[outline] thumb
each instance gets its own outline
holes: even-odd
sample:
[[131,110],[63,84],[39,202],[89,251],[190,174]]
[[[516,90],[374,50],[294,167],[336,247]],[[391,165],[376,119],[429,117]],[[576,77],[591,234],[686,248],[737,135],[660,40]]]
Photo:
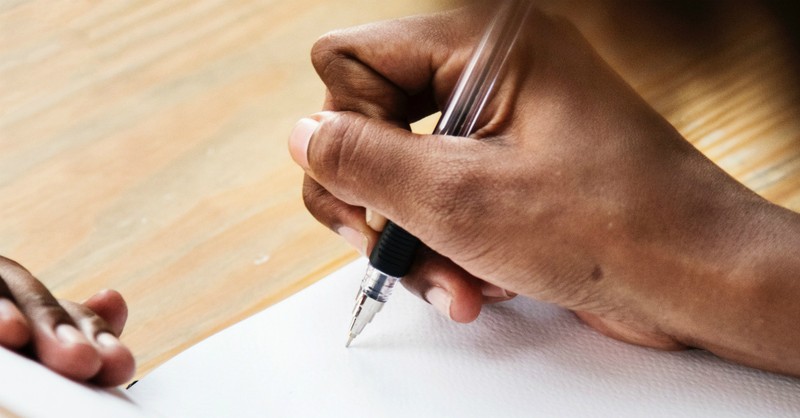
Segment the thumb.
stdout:
[[415,134],[384,121],[370,118],[351,112],[323,112],[298,122],[290,137],[289,146],[292,157],[306,172],[332,194],[348,204],[372,208],[411,231],[434,220],[430,217],[447,211],[446,206],[452,204],[453,193],[457,193],[461,179],[474,177],[464,172],[480,166],[476,159],[481,153],[473,149],[483,143],[471,139],[445,136]]

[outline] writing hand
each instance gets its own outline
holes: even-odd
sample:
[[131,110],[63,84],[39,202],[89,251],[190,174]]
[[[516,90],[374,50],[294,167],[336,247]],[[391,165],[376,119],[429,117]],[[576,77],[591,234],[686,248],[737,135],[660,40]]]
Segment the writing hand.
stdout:
[[483,302],[482,283],[564,306],[607,335],[633,343],[665,349],[699,346],[734,360],[771,370],[800,374],[800,332],[797,328],[800,266],[800,216],[765,201],[727,175],[693,147],[604,63],[575,29],[565,21],[534,13],[473,139],[410,134],[408,124],[441,108],[457,79],[489,13],[464,8],[456,12],[385,22],[328,34],[311,51],[314,65],[328,89],[324,112],[298,122],[290,140],[290,153],[307,174],[304,190],[305,203],[316,219],[345,235],[363,234],[368,251],[378,235],[365,224],[363,207],[381,213],[421,239],[429,247],[403,284],[443,309],[451,318],[466,322],[477,316]]

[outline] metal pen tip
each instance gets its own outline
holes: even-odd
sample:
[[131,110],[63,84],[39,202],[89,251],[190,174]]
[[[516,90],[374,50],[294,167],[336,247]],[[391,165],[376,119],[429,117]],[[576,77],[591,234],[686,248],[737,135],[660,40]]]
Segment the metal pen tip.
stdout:
[[348,336],[347,343],[346,341],[345,347],[348,348],[353,340],[354,340],[355,336],[351,333],[349,333]]

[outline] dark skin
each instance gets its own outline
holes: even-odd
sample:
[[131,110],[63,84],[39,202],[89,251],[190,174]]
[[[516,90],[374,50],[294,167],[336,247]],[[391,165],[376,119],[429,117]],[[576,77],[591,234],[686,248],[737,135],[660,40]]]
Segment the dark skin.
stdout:
[[128,312],[124,299],[118,292],[111,290],[101,291],[82,303],[56,299],[39,280],[18,263],[0,256],[0,346],[25,354],[60,374],[78,381],[83,381],[102,386],[114,386],[122,384],[132,378],[135,368],[134,358],[129,349],[120,343],[118,338],[124,327]]
[[800,304],[800,215],[765,201],[726,174],[693,147],[608,67],[570,23],[537,13],[531,17],[501,85],[471,139],[410,134],[407,124],[439,109],[446,100],[485,22],[487,10],[463,9],[455,12],[390,21],[336,32],[319,39],[312,52],[313,63],[328,90],[323,112],[299,121],[288,143],[293,158],[306,172],[303,197],[313,216],[367,253],[379,234],[366,222],[366,211],[385,215],[421,239],[427,246],[404,284],[456,322],[475,320],[483,303],[519,295],[555,303],[569,309],[602,333],[630,343],[669,350],[700,346],[730,360],[772,371],[800,376]]
[[[377,239],[384,213],[422,238],[426,245],[413,272],[403,283],[455,321],[470,322],[479,315],[482,305],[520,295],[552,301],[575,311],[586,322],[611,337],[637,344],[665,349],[700,346],[732,360],[781,373],[799,374],[797,323],[799,215],[771,205],[725,175],[690,146],[606,66],[568,23],[536,15],[538,25],[529,30],[524,53],[514,57],[513,71],[475,137],[485,139],[480,145],[456,139],[409,135],[408,123],[440,109],[446,99],[490,11],[460,12],[380,23],[324,36],[312,51],[314,64],[329,89],[324,112],[301,122],[292,137],[292,155],[308,173],[303,190],[308,209],[324,224],[341,234],[361,252],[368,252]],[[17,351],[72,379],[110,387],[128,381],[134,373],[133,355],[118,341],[128,315],[124,299],[115,290],[102,291],[82,303],[58,300],[33,275],[16,262],[0,257],[0,346]],[[388,154],[403,163],[380,175]],[[797,7],[770,1],[785,19],[798,16],[782,9]]]

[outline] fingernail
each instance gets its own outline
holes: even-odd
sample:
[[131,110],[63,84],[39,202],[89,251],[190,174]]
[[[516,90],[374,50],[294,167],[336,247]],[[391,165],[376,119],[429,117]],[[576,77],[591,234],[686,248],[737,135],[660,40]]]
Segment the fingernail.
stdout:
[[91,300],[97,297],[99,297],[103,294],[109,291],[111,289],[102,289],[83,301],[82,300],[81,304],[85,304]]
[[289,144],[290,153],[294,161],[304,169],[308,169],[309,166],[307,153],[310,140],[313,134],[319,125],[318,121],[308,118],[304,118],[299,121],[296,124],[290,135]]
[[96,336],[96,340],[98,344],[104,347],[109,347],[107,348],[116,347],[121,345],[120,341],[112,334],[108,332],[102,332]]
[[387,221],[386,218],[379,214],[368,208],[367,207],[366,212],[365,219],[368,226],[377,232],[379,232],[383,230]]
[[425,293],[425,299],[441,313],[451,319],[450,309],[452,298],[450,294],[441,287],[433,286]]
[[343,226],[337,229],[337,233],[341,236],[352,246],[363,255],[366,255],[367,243],[368,241],[365,235],[359,232],[352,228],[345,226]]
[[61,342],[68,344],[88,344],[88,341],[84,335],[74,327],[70,325],[66,324],[61,324],[56,327],[55,331],[56,335]]
[[484,283],[481,287],[481,292],[483,296],[493,298],[512,298],[512,293],[500,287],[490,283]]
[[9,320],[17,316],[17,310],[14,304],[9,300],[5,298],[0,298],[0,320],[4,321]]

